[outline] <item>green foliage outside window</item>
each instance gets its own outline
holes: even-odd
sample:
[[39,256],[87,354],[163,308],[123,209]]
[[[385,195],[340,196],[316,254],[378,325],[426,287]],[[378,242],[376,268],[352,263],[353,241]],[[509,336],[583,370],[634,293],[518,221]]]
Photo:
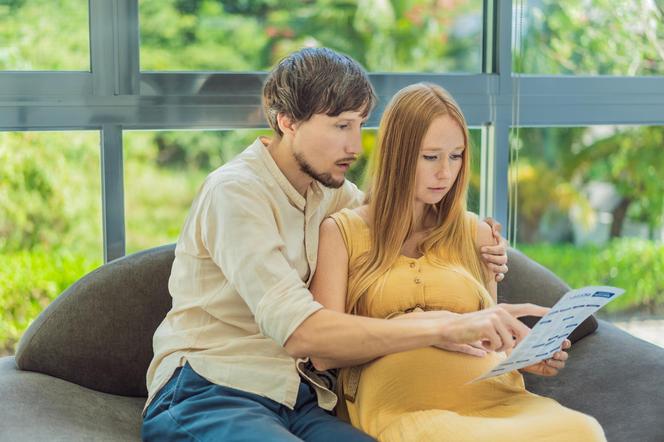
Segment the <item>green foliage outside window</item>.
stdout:
[[141,69],[146,70],[267,70],[290,52],[306,46],[327,46],[352,56],[371,72],[481,72],[482,1],[477,0],[451,0],[444,2],[428,0],[324,0],[310,1],[288,0],[284,1],[266,0],[247,1],[239,0],[140,0],[141,33]]
[[537,2],[524,2],[529,6],[526,11],[515,11],[514,20],[526,29],[526,37],[523,41],[523,55],[514,59],[514,71],[529,74],[598,75],[664,75],[664,0],[542,0]]

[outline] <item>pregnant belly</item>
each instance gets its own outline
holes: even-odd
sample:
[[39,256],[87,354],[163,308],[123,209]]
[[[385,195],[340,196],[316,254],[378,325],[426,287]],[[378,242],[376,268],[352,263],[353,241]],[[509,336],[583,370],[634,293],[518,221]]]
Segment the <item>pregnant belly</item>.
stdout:
[[483,408],[502,401],[508,396],[524,391],[523,379],[519,373],[515,372],[473,383],[468,383],[483,374],[505,358],[504,354],[490,353],[482,358],[428,347],[420,349],[388,355],[375,361],[363,369],[360,380],[357,398],[359,408],[366,405],[372,408],[379,404],[386,411],[390,409],[401,412],[431,409],[446,409],[460,412]]

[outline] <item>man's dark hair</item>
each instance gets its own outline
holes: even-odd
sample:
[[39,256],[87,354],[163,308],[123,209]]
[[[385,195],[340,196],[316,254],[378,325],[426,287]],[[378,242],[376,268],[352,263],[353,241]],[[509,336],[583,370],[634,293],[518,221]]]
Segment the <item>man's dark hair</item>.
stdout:
[[326,48],[306,48],[291,54],[282,60],[269,74],[263,89],[263,109],[269,124],[279,135],[283,135],[277,124],[277,115],[281,112],[296,121],[307,121],[315,114],[325,113],[329,116],[336,116],[346,111],[361,111],[361,115],[366,117],[375,105],[376,96],[367,74],[354,59]]

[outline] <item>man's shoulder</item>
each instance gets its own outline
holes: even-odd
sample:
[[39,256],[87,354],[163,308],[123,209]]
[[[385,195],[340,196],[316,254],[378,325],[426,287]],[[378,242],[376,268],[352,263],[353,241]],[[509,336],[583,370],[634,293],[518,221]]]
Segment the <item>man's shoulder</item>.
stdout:
[[354,209],[364,202],[364,193],[352,182],[346,179],[343,184],[343,185],[338,188],[327,188],[321,185],[323,192],[326,197],[326,199],[332,207],[331,214],[344,208]]
[[263,183],[264,179],[248,164],[240,162],[233,161],[220,167],[209,174],[206,178],[203,185],[204,188],[231,188],[257,185]]
[[220,211],[234,211],[242,208],[246,209],[250,206],[262,205],[266,202],[265,192],[262,188],[264,185],[259,177],[251,173],[247,173],[246,169],[226,164],[209,174],[201,185],[194,205],[203,213],[209,210]]
[[227,191],[240,190],[248,187],[256,189],[260,189],[266,182],[259,172],[255,163],[252,158],[243,152],[232,160],[211,172],[206,178],[201,189],[203,192],[208,191]]

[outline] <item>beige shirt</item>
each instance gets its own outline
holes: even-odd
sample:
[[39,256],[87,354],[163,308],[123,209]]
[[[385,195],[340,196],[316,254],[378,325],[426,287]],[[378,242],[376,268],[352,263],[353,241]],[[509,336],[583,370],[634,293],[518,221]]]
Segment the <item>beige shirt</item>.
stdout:
[[[175,369],[188,361],[196,372],[211,382],[267,397],[292,409],[296,401],[304,360],[296,361],[282,348],[288,338],[307,317],[323,307],[313,299],[308,287],[315,269],[320,225],[325,217],[345,207],[357,207],[364,197],[356,186],[348,181],[339,189],[329,189],[314,181],[303,198],[279,169],[261,140],[257,140],[240,155],[208,176],[193,203],[177,243],[169,284],[174,304],[153,336],[154,356],[147,373],[148,399],[146,406],[171,377]],[[336,396],[317,381],[309,379],[316,389],[320,406],[329,410],[336,404]]]

